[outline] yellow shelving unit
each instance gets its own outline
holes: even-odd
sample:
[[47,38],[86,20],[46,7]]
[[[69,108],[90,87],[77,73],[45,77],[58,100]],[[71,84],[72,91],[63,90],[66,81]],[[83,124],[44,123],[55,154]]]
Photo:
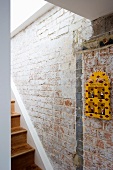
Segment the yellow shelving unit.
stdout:
[[85,102],[86,108],[86,113],[85,111],[86,116],[93,117],[101,119],[109,120],[111,119],[110,102],[110,83],[109,78],[106,74],[105,72],[97,71],[99,72],[94,72],[90,77],[87,83],[86,84],[86,104]]

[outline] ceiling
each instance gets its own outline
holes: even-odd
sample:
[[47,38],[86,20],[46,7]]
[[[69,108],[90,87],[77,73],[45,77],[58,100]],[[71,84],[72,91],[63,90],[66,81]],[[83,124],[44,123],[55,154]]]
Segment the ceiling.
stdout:
[[113,12],[113,0],[45,0],[57,6],[59,6],[70,11],[82,16],[91,20],[93,20],[102,16],[109,14]]

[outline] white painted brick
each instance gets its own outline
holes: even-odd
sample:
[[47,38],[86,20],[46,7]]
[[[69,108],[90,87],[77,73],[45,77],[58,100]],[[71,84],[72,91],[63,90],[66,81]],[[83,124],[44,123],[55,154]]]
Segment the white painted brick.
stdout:
[[45,24],[47,27],[47,24],[50,24],[52,20],[52,19],[51,15],[48,19],[46,19]]
[[57,24],[56,20],[53,21],[46,26],[46,27],[49,31],[49,29],[56,26]]
[[54,34],[51,34],[50,37],[51,40],[55,40],[57,37],[57,33],[55,31]]
[[60,29],[57,34],[57,36],[58,36],[68,33],[69,28],[67,27],[63,27],[65,28]]
[[66,13],[60,17],[58,18],[57,19],[57,23],[58,23],[64,20],[69,17],[70,17],[70,12],[68,12]]
[[43,34],[39,35],[39,38],[42,39],[46,37],[47,37],[48,33],[47,29],[44,33],[43,31]]
[[72,16],[74,17],[73,23],[79,22],[78,21],[83,19],[83,17],[79,15],[75,14],[77,15]]
[[82,21],[78,21],[77,23],[73,24],[72,23],[69,27],[69,31],[72,31],[70,32],[75,31],[76,31],[81,28],[82,30]]
[[48,30],[49,32],[49,34],[51,34],[58,30],[59,29],[59,25],[57,25],[53,27]]
[[44,27],[40,29],[37,33],[38,34],[42,34],[46,29],[46,27]]
[[[82,45],[82,40],[88,39],[88,35],[92,35],[91,28],[88,28],[90,21],[83,19],[79,16],[70,12],[59,7],[55,7],[39,18],[33,23],[26,28],[14,37],[11,41],[11,73],[13,77],[15,83],[24,103],[30,117],[40,138],[44,145],[46,151],[52,163],[54,159],[51,160],[51,155],[59,149],[63,148],[63,152],[66,153],[74,150],[76,142],[72,142],[72,133],[75,134],[75,129],[72,127],[74,119],[73,116],[74,112],[74,108],[70,106],[65,106],[65,102],[68,98],[73,104],[75,102],[76,88],[76,82],[75,84],[76,76],[76,65],[74,51],[75,46],[77,51]],[[60,170],[69,169],[74,170],[75,168],[72,163],[72,158],[68,156],[71,163],[67,165],[66,159],[65,153],[64,156],[64,160],[59,157],[63,155],[55,156],[58,159],[53,168],[56,170]],[[61,126],[64,133],[62,137]],[[74,144],[71,147],[69,143]],[[75,41],[77,35],[77,43]],[[58,162],[62,163],[59,166]],[[85,30],[82,32],[80,31]]]
[[61,9],[61,10],[55,13],[52,17],[53,21],[54,20],[61,16],[62,14],[63,16],[63,9]]
[[89,40],[90,38],[93,34],[93,30],[92,26],[87,26],[89,27],[84,28],[82,32],[81,33],[81,38],[82,36],[84,40]]
[[72,23],[73,19],[73,16],[69,17],[69,18],[65,20],[60,23],[60,28],[62,28],[66,26],[68,26]]
[[37,28],[38,30],[44,27],[45,27],[45,22],[41,22],[39,25],[37,22]]

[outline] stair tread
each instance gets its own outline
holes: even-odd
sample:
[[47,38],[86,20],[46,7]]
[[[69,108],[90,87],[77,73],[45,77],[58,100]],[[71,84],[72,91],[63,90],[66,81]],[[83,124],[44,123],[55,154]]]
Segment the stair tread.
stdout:
[[11,128],[11,135],[18,134],[18,133],[27,132],[27,130],[21,127],[13,127],[15,128]]
[[34,151],[36,150],[28,144],[27,143],[25,144],[14,147],[11,148],[11,157],[13,158],[17,156],[22,155],[29,152]]
[[13,112],[13,114],[11,114],[11,117],[20,116],[20,114],[16,112]]
[[23,170],[42,170],[36,165],[34,164],[30,166]]

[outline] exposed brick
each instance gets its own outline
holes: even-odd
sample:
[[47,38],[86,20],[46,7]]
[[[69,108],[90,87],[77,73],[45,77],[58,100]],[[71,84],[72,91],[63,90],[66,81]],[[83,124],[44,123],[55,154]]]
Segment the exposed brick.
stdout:
[[[93,164],[91,165],[86,164],[85,166],[86,168],[90,168],[92,170],[93,168],[98,169],[107,170],[112,169],[112,165],[111,165],[110,161],[113,161],[112,159],[113,155],[113,139],[112,141],[113,135],[112,130],[113,126],[113,122],[112,120],[108,121],[86,117],[82,120],[84,120],[84,133],[85,131],[84,138],[84,150],[88,152],[87,153],[88,156],[86,157],[84,156],[85,161],[87,162],[87,157],[89,157],[90,157]],[[112,45],[110,48],[106,46],[106,48],[96,49],[95,52],[92,50],[90,50],[84,54],[84,65],[85,63],[84,72],[84,80],[86,83],[86,77],[88,77],[89,79],[90,73],[91,72],[101,70],[101,71],[105,71],[108,76],[110,77],[110,81],[112,82],[112,80],[111,75],[113,74],[113,70],[111,65],[113,57],[112,52]],[[113,97],[111,94],[111,111],[113,107],[112,99]],[[85,138],[88,136],[93,137],[91,138]],[[89,156],[92,155],[92,158]],[[93,64],[91,62],[92,60]],[[111,87],[112,85],[112,84],[111,82]],[[112,90],[111,93],[112,95]]]
[[72,104],[73,103],[69,100],[65,100],[64,102],[66,106],[71,106]]
[[93,139],[92,136],[90,136],[86,134],[84,134],[84,141],[88,143],[89,144],[93,143],[91,144],[93,144],[94,137]]
[[[80,39],[86,39],[83,37],[81,38],[79,31],[77,29],[81,27],[83,28],[88,26],[89,21],[87,20],[83,23],[84,18],[68,11],[55,6],[54,8],[39,18],[33,23],[26,28],[16,36],[12,38],[12,47],[11,51],[12,55],[12,69],[11,69],[13,78],[21,96],[30,117],[35,128],[37,132],[48,156],[55,170],[74,170],[73,159],[72,154],[75,153],[76,147],[76,58],[74,51],[74,47],[75,39],[72,30],[76,29],[77,33],[79,42],[83,41]],[[81,81],[77,84],[78,89],[80,82],[80,94],[78,90],[77,98],[81,99],[82,95],[81,96],[82,91],[81,90],[82,86]],[[83,139],[83,133],[77,134],[77,138],[81,140]],[[81,69],[82,63],[81,58],[78,64],[78,69]],[[77,122],[81,127],[82,122],[82,118],[78,117],[80,118]],[[77,117],[82,111],[82,106],[81,109],[77,113]],[[79,70],[77,74],[78,75],[83,71]],[[83,45],[79,43],[79,47]],[[77,132],[81,132],[82,128],[81,129]],[[82,154],[83,151],[78,151]],[[68,155],[71,153],[71,156]],[[78,20],[79,22],[77,26]]]
[[111,133],[106,132],[101,130],[101,131],[98,132],[98,135],[100,139],[107,140],[111,141]]
[[92,22],[94,32],[94,36],[104,33],[105,33],[105,19],[106,18],[102,17],[98,19],[97,19]]
[[105,149],[104,148],[104,142],[101,140],[97,140],[96,146],[99,148]]
[[99,129],[103,129],[103,122],[97,119],[96,120],[92,119],[90,119],[91,125],[93,128]]
[[92,167],[92,162],[89,160],[85,160],[85,166],[88,167]]
[[[86,83],[86,78],[88,78],[93,71],[100,70],[105,71],[110,77],[111,85],[113,89],[113,48],[112,46],[99,50],[90,50],[83,55],[83,62],[84,70],[82,70],[82,58],[81,54],[75,55],[75,52],[82,49],[83,42],[91,37],[93,33],[91,23],[89,20],[58,7],[55,7],[39,18],[33,23],[11,39],[12,46],[11,51],[12,56],[11,61],[11,70],[14,81],[25,105],[35,128],[55,170],[74,170],[73,160],[72,156],[75,151],[76,145],[76,136],[79,148],[76,151],[81,155],[83,155],[82,145],[84,150],[84,169],[89,170],[93,170],[102,169],[109,170],[113,169],[112,158],[113,143],[112,120],[108,122],[107,121],[97,120],[86,117],[82,118],[83,114],[82,97],[82,82]],[[110,16],[103,17],[93,21],[94,36],[95,35],[101,34],[112,29],[113,21],[112,13]],[[90,48],[97,47],[99,43],[96,38],[89,46]],[[111,92],[111,111],[113,111],[113,96]],[[84,139],[83,143],[81,142],[83,139],[83,135],[84,135]],[[83,122],[84,127],[81,126]],[[81,132],[84,130],[84,134]]]
[[112,53],[113,55],[113,46],[111,46],[109,51],[111,55]]
[[84,130],[84,133],[88,134],[95,137],[97,136],[97,130],[93,128],[89,127],[86,126]]

